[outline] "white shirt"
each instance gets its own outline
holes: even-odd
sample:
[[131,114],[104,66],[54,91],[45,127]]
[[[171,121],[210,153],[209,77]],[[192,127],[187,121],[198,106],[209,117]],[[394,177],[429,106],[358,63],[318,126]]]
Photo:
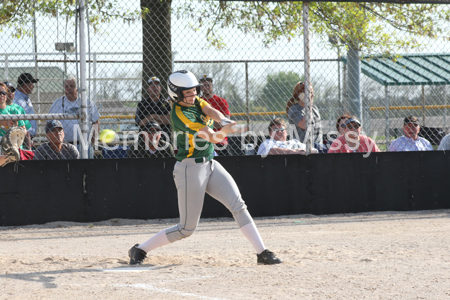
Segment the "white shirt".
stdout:
[[388,151],[392,152],[399,151],[430,151],[434,150],[430,142],[422,137],[418,137],[417,141],[405,136],[401,136],[401,137],[395,140],[390,144],[389,149]]
[[295,139],[283,142],[284,141],[277,141],[273,139],[266,139],[259,147],[257,155],[262,155],[267,156],[272,148],[295,149],[299,149],[306,150],[306,145]]
[[[81,103],[81,99],[78,97],[76,101],[72,101],[68,100],[66,95],[55,100],[50,109],[48,113],[57,113],[74,114],[78,114],[80,109]],[[76,128],[74,130],[74,125],[79,123],[79,120],[60,120],[63,126],[65,134],[65,140],[68,142],[73,142],[74,138],[74,132]],[[89,115],[89,124],[96,122],[100,117],[99,111],[93,102],[88,99]],[[80,141],[81,131],[77,133],[78,141]],[[91,125],[89,128],[89,135],[92,127]]]

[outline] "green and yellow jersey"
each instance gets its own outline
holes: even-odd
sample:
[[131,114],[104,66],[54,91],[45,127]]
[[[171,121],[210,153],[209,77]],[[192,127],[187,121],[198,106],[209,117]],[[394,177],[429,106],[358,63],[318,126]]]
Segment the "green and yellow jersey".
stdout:
[[194,105],[187,107],[174,103],[170,115],[171,123],[178,151],[176,158],[179,162],[185,158],[194,158],[210,156],[214,151],[213,144],[197,136],[198,131],[206,126],[213,128],[213,120],[202,113],[201,108],[202,108],[209,104],[204,100],[197,97]]

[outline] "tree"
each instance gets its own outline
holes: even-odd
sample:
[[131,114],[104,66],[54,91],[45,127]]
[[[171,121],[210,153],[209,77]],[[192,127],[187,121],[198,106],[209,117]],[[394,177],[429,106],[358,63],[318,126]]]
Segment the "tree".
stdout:
[[[42,17],[57,17],[58,15],[68,17],[73,17],[76,12],[76,0],[36,0],[32,1],[28,0],[2,0],[0,8],[0,32],[4,27],[14,29],[14,36],[19,38],[26,34],[31,34],[31,30],[27,25],[37,12]],[[114,19],[135,20],[146,14],[148,10],[131,10],[121,4],[122,2],[118,0],[85,0],[86,7],[89,8],[89,24],[97,30],[99,24],[110,21]]]
[[[310,18],[311,30],[325,40],[331,39],[336,47],[350,47],[369,53],[383,52],[388,53],[398,48],[409,49],[421,46],[416,37],[441,38],[449,41],[449,27],[442,24],[450,22],[450,10],[448,5],[426,4],[408,4],[357,2],[310,2]],[[221,37],[216,29],[223,27],[236,28],[244,32],[260,35],[263,39],[264,44],[268,45],[282,38],[290,39],[302,33],[302,2],[293,1],[289,2],[229,1],[203,0],[199,10],[195,2],[187,2],[177,9],[181,13],[196,12],[193,17],[196,22],[194,28],[206,27],[208,41],[213,45],[220,48],[225,46]],[[394,31],[403,31],[408,35],[397,35]]]
[[292,71],[286,72],[282,71],[277,73],[268,75],[267,80],[259,95],[258,99],[256,99],[254,105],[257,106],[262,104],[265,105],[266,111],[274,112],[279,111],[284,111],[286,106],[287,101],[292,97],[292,93],[295,85],[302,79],[298,74]]
[[142,25],[143,31],[143,56],[142,79],[142,94],[146,95],[147,82],[150,77],[155,76],[160,79],[163,90],[167,91],[167,80],[172,71],[172,57],[171,34],[171,0],[159,1],[161,0],[141,0],[141,6],[143,13]]

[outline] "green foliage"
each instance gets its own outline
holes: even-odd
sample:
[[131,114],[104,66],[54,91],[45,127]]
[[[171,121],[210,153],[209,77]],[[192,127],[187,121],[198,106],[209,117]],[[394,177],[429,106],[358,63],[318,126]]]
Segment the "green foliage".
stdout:
[[[386,53],[415,48],[421,46],[417,37],[438,38],[449,40],[449,33],[450,9],[448,5],[426,4],[405,4],[357,2],[310,2],[310,23],[311,30],[323,39],[329,39],[335,47],[345,47],[352,46],[366,53]],[[188,1],[176,8],[178,15],[188,15],[196,21],[190,25],[196,28],[207,27],[207,39],[211,45],[221,48],[225,46],[218,29],[225,27],[238,29],[245,33],[256,34],[263,38],[264,43],[268,45],[282,38],[289,40],[303,33],[303,2],[216,1],[212,0],[202,0],[200,9],[197,2]]]
[[[252,111],[267,111],[271,112],[280,111],[284,111],[286,106],[287,101],[292,97],[293,90],[295,85],[302,79],[297,73],[291,71],[287,72],[282,71],[277,73],[268,75],[267,80],[265,85],[260,92],[258,96],[254,101]],[[267,105],[264,107],[258,107],[261,103],[265,103]]]
[[[18,38],[22,36],[31,34],[28,24],[35,14],[46,17],[53,17],[62,16],[68,18],[74,18],[76,10],[76,0],[36,0],[32,1],[28,0],[2,0],[0,7],[0,31],[6,28],[13,28],[14,36]],[[85,4],[89,9],[89,22],[96,32],[98,25],[116,19],[122,19],[129,22],[138,19],[148,12],[145,10],[131,10],[121,4],[122,2],[118,0],[85,0]]]

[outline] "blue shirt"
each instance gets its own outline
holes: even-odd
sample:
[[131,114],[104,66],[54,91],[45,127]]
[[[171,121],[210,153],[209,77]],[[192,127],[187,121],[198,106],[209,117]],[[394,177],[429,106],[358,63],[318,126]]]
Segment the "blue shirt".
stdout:
[[430,151],[434,150],[430,142],[424,138],[420,137],[419,136],[417,140],[414,140],[405,136],[402,136],[391,143],[388,151],[392,152],[399,151]]
[[[15,95],[14,102],[24,108],[26,114],[35,114],[34,108],[28,95],[25,94],[18,90],[16,90]],[[28,130],[30,133],[31,137],[35,137],[37,128],[37,123],[35,120],[31,120],[29,121],[32,127]]]

